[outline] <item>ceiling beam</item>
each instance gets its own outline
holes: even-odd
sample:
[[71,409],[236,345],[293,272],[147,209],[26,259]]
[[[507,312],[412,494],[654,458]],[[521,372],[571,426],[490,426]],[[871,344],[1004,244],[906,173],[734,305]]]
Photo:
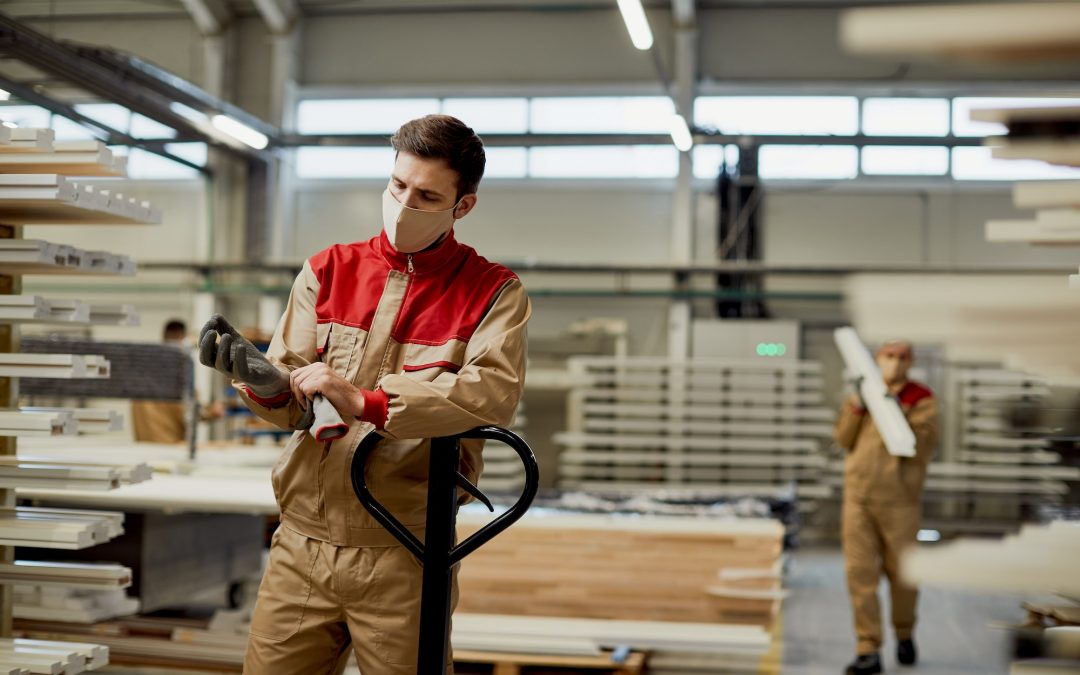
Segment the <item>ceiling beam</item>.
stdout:
[[222,0],[180,0],[191,16],[201,34],[205,36],[218,35],[225,29],[231,20],[231,13]]
[[695,0],[672,0],[672,8],[676,25],[691,26],[694,24],[696,11]]
[[271,32],[281,34],[287,33],[300,13],[295,0],[252,0]]

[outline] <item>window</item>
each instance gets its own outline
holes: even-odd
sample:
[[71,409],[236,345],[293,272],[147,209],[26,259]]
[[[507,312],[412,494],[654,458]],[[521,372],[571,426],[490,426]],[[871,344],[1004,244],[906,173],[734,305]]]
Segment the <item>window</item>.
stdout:
[[952,150],[953,177],[959,180],[1025,180],[1080,178],[1080,168],[1075,168],[1056,166],[1033,160],[1007,160],[993,159],[991,148],[981,147],[959,147]]
[[47,126],[51,126],[54,132],[54,135],[57,140],[85,140],[98,138],[86,127],[65,117],[55,116]]
[[861,151],[862,173],[869,175],[915,175],[938,176],[945,175],[949,169],[949,151],[947,147],[931,146],[866,146]]
[[117,104],[105,103],[95,103],[93,104],[78,104],[74,106],[75,111],[116,131],[127,132],[130,128],[132,115],[129,109]]
[[392,148],[344,147],[303,147],[298,149],[296,157],[297,176],[303,178],[381,178],[388,181],[394,162],[394,152]]
[[170,127],[159,123],[147,117],[137,113],[133,113],[131,119],[129,133],[136,138],[145,139],[157,139],[174,138],[176,135],[176,131]]
[[50,126],[50,111],[42,107],[27,105],[15,105],[11,106],[0,106],[0,120],[20,127],[33,128],[46,128]]
[[855,146],[765,145],[760,148],[759,161],[759,175],[765,179],[845,179],[854,178],[858,172],[858,154]]
[[165,150],[171,154],[201,166],[206,166],[208,159],[208,147],[206,143],[190,142],[174,143],[165,144]]
[[739,158],[739,147],[735,145],[698,145],[693,150],[694,177],[701,179],[717,179],[722,166],[726,162],[729,166],[737,163]]
[[431,98],[414,98],[410,99],[367,99],[311,100],[302,101],[299,106],[297,122],[299,134],[351,134],[380,133],[391,134],[398,129],[403,122],[426,115],[440,112],[440,100]]
[[698,97],[695,107],[695,121],[699,127],[713,127],[726,134],[797,135],[855,135],[859,128],[858,102],[855,97],[809,97],[762,96],[758,97]]
[[174,162],[159,155],[137,148],[130,148],[128,154],[128,177],[137,180],[174,180],[198,178],[200,174],[196,169]]
[[946,136],[949,132],[949,101],[941,98],[868,98],[863,101],[862,118],[862,132],[868,135],[901,136]]
[[1009,107],[1013,108],[1026,107],[1073,106],[1080,106],[1080,98],[1019,98],[959,97],[953,99],[953,133],[958,136],[979,136],[998,135],[1006,133],[1005,127],[999,124],[976,122],[970,121],[970,112],[974,109],[980,108]]
[[524,98],[451,98],[442,101],[442,113],[456,117],[474,129],[478,134],[491,133],[526,133],[529,127],[529,101]]
[[672,146],[572,146],[568,147],[534,147],[529,150],[529,176],[536,178],[672,178],[678,174],[678,151]]
[[527,148],[511,147],[485,148],[486,160],[485,177],[496,178],[525,178],[528,173],[528,152]]
[[532,99],[530,110],[530,131],[537,133],[649,133],[668,134],[675,111],[673,103],[668,97],[550,97]]

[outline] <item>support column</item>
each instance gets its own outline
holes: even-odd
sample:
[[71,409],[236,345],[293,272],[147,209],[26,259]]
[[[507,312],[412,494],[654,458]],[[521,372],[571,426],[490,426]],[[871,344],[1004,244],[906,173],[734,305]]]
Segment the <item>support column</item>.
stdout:
[[[693,113],[697,66],[695,6],[693,0],[673,0],[673,18],[675,26],[674,99],[676,111],[683,115],[692,130],[694,126]],[[691,152],[679,152],[679,167],[673,198],[670,260],[675,265],[688,265],[694,261],[694,217],[693,168]],[[669,358],[684,359],[690,356],[690,327],[693,313],[691,299],[681,299],[672,301],[669,318],[668,345]],[[689,280],[683,278],[682,285],[689,289]]]

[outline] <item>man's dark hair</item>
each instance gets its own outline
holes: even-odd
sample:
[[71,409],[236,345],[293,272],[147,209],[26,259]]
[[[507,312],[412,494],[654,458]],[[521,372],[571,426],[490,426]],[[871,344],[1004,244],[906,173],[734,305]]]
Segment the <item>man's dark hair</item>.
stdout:
[[471,128],[453,116],[432,114],[413,120],[401,126],[391,138],[391,144],[397,153],[406,152],[423,158],[444,160],[458,175],[458,193],[456,199],[476,192],[485,169],[486,157],[482,141]]
[[181,339],[187,334],[186,324],[182,321],[178,319],[171,319],[165,325],[163,331],[163,339],[167,340],[173,337]]

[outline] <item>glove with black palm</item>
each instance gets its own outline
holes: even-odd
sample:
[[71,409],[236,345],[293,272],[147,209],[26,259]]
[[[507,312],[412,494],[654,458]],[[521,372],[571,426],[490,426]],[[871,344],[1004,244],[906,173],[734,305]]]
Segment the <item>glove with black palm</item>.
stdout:
[[[274,366],[258,348],[243,336],[221,315],[215,313],[202,328],[199,338],[199,360],[203,365],[213,368],[231,379],[243,382],[253,394],[261,399],[270,399],[290,391],[290,382],[288,374]],[[334,407],[322,395],[316,395],[308,405],[296,428],[306,430],[321,441],[332,440],[344,435],[348,428]]]

